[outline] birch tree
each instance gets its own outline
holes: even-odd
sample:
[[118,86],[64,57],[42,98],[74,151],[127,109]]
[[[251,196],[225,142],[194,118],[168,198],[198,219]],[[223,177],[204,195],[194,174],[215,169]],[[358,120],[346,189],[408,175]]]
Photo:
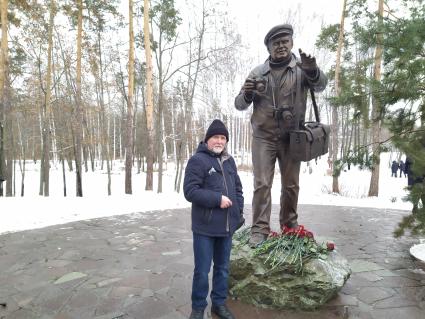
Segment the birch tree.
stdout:
[[0,119],[0,196],[3,196],[3,180],[6,180],[6,196],[12,196],[12,180],[10,156],[8,153],[10,153],[9,145],[10,133],[11,132],[9,120],[10,104],[10,93],[9,70],[9,60],[8,37],[8,0],[2,0],[0,8],[1,22],[1,32],[2,30],[1,41],[0,68],[0,103],[1,101]]
[[153,149],[153,72],[152,61],[151,46],[149,24],[149,0],[144,0],[144,45],[146,61],[146,115],[148,142],[147,162],[146,171],[146,181],[145,190],[153,190],[153,162],[154,158]]
[[[162,124],[163,120],[163,113],[165,101],[164,92],[164,88],[167,81],[171,79],[172,75],[176,73],[175,70],[169,71],[172,63],[172,56],[176,47],[177,33],[176,34],[177,28],[181,21],[177,11],[174,6],[174,0],[162,0],[153,6],[151,11],[152,21],[158,31],[158,36],[156,37],[152,34],[156,64],[158,72],[158,97],[157,118],[156,125],[157,129],[158,151],[158,181],[157,192],[162,193],[163,157],[165,142],[163,138],[164,133]],[[166,61],[164,55],[168,52],[169,54],[168,58]]]
[[[116,1],[107,0],[107,1],[94,3],[89,7],[92,26],[92,30],[95,34],[93,40],[94,45],[92,50],[89,50],[90,56],[90,64],[92,73],[95,80],[95,86],[97,102],[100,112],[100,129],[101,135],[99,139],[101,143],[101,150],[102,170],[103,168],[103,163],[106,162],[107,176],[107,191],[108,195],[112,195],[111,186],[112,182],[111,177],[111,168],[112,164],[111,159],[111,155],[109,139],[110,133],[108,129],[108,116],[107,112],[110,111],[105,102],[105,66],[108,62],[104,63],[104,46],[102,37],[107,29],[107,20],[105,16],[106,14],[110,14],[115,18],[120,18],[116,8]],[[115,32],[115,28],[111,28],[111,31]]]
[[180,165],[177,166],[175,188],[175,190],[179,193],[181,184],[183,172],[183,166],[187,156],[192,149],[192,118],[193,100],[194,96],[201,64],[203,44],[206,26],[205,21],[206,23],[207,12],[204,0],[202,0],[202,12],[200,24],[198,28],[197,42],[193,53],[190,45],[189,56],[195,55],[195,61],[194,65],[190,64],[187,73],[187,80],[182,86],[184,91],[183,100],[184,127],[181,131],[181,142],[178,149],[178,161]]
[[133,1],[129,0],[129,50],[128,73],[128,87],[127,110],[126,136],[125,169],[125,194],[132,194],[132,175],[133,153],[133,105],[134,83],[134,66],[135,62],[134,57],[134,42],[133,19]]
[[76,76],[76,98],[74,111],[72,123],[73,130],[74,148],[75,166],[76,178],[76,196],[81,197],[83,196],[82,178],[82,156],[81,152],[82,148],[82,141],[81,143],[82,135],[82,107],[81,76],[82,68],[81,70],[82,52],[82,34],[83,30],[82,26],[83,18],[83,7],[82,0],[77,0],[78,17],[77,30],[77,53]]
[[40,195],[49,196],[49,183],[50,161],[51,130],[50,126],[51,110],[51,96],[52,91],[51,87],[52,71],[52,61],[53,39],[53,32],[55,12],[55,0],[50,0],[49,13],[48,36],[47,68],[46,75],[45,100],[44,100],[42,112],[42,129],[43,151],[41,165],[42,169],[40,171],[43,188],[40,191]]

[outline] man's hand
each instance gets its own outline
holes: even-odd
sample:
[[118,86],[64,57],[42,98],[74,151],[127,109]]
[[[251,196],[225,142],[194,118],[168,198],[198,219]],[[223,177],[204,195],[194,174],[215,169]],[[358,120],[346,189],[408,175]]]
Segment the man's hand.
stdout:
[[249,78],[247,78],[243,85],[242,89],[244,93],[245,100],[250,103],[253,99],[255,91],[255,83],[253,79]]
[[222,195],[221,200],[220,208],[224,209],[229,207],[232,206],[232,201],[226,196]]
[[248,78],[247,78],[243,85],[242,89],[243,89],[245,93],[251,94],[254,93],[255,89],[255,83],[254,79]]
[[299,50],[300,57],[301,59],[301,64],[299,61],[297,64],[301,69],[307,73],[308,73],[309,76],[313,75],[314,77],[316,70],[317,72],[318,68],[315,57],[308,55],[300,49]]
[[242,91],[243,90],[245,94],[250,95],[252,95],[254,93],[255,89],[255,83],[254,79],[248,78],[245,81],[245,82],[242,87]]

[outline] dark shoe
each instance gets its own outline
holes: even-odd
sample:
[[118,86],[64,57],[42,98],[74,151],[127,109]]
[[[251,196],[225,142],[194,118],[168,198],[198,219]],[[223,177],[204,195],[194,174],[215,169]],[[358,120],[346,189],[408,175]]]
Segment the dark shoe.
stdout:
[[268,235],[260,233],[252,233],[248,243],[251,248],[255,248],[267,239]]
[[221,306],[212,305],[211,312],[215,314],[221,319],[235,319],[235,318],[226,305],[219,305]]
[[192,309],[192,311],[190,315],[189,319],[204,319],[204,311],[202,310],[198,310]]
[[290,222],[285,225],[289,228],[297,228],[298,226],[298,222],[294,221],[296,222]]

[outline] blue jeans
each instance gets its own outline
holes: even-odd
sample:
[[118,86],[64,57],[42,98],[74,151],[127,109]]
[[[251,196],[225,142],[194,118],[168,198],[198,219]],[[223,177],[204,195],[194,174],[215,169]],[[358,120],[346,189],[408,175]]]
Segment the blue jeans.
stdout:
[[193,242],[194,260],[195,266],[192,285],[192,308],[196,310],[204,310],[208,304],[206,299],[208,295],[209,287],[208,275],[211,267],[211,262],[214,261],[212,283],[211,300],[214,305],[224,305],[228,291],[228,285],[229,263],[232,240],[232,236],[222,237],[211,237],[193,233]]

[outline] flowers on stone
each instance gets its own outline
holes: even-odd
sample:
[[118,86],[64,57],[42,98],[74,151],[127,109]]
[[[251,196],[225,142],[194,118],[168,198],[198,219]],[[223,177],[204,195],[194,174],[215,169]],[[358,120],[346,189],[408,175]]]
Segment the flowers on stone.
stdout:
[[286,225],[282,227],[282,234],[287,235],[294,235],[300,238],[306,237],[310,238],[314,238],[313,233],[304,228],[304,226],[302,225],[300,225],[295,228],[288,228]]
[[[335,244],[331,242],[324,244],[317,243],[312,232],[307,230],[302,224],[294,228],[282,227],[281,232],[272,231],[266,240],[252,250],[254,255],[264,259],[264,262],[272,272],[275,268],[292,270],[296,273],[302,273],[303,267],[307,260],[315,258],[326,259],[328,254],[335,248]],[[250,227],[236,233],[234,238],[242,244],[247,243],[250,235]]]

